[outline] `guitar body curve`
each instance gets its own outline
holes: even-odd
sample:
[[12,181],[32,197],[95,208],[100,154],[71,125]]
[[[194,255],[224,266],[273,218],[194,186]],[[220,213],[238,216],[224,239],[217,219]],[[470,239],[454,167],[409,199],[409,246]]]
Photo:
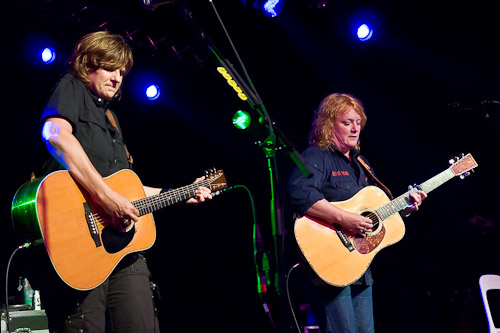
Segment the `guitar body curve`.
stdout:
[[383,191],[375,186],[368,186],[362,189],[351,198],[340,202],[332,202],[331,204],[350,212],[360,214],[371,218],[374,223],[374,230],[363,237],[351,235],[334,225],[306,216],[300,217],[295,221],[294,230],[296,241],[299,248],[315,275],[328,284],[341,287],[351,284],[361,277],[372,261],[374,257],[380,250],[401,240],[405,233],[405,227],[401,216],[397,213],[405,208],[411,201],[410,192],[422,190],[428,194],[433,190],[456,176],[465,177],[478,166],[471,154],[461,156],[450,167],[391,201]]
[[[331,285],[341,287],[351,284],[360,278],[365,272],[375,256],[380,250],[401,240],[405,233],[405,227],[400,214],[395,214],[379,223],[378,228],[364,238],[344,233],[353,248],[351,252],[341,240],[335,227],[327,223],[308,216],[302,216],[295,221],[294,230],[296,241],[302,254],[316,275],[323,281]],[[368,212],[374,212],[376,208],[390,201],[385,192],[375,186],[367,186],[361,190],[348,200],[337,202],[330,203],[349,212],[364,214]]]
[[[156,239],[156,230],[153,215],[149,214],[143,215],[130,231],[133,235],[124,232],[124,237],[128,238],[120,250],[107,251],[102,238],[103,230],[108,227],[98,211],[92,211],[93,207],[92,203],[87,200],[90,196],[74,180],[68,171],[62,170],[51,173],[43,178],[24,184],[16,193],[13,201],[11,213],[15,230],[32,242],[42,239],[51,261],[57,273],[64,282],[74,289],[87,290],[97,287],[108,277],[121,260],[127,254],[148,249],[153,245]],[[105,182],[115,191],[125,196],[131,201],[145,198],[145,193],[141,181],[132,170],[124,169],[104,178]],[[89,224],[89,213],[92,217]]]

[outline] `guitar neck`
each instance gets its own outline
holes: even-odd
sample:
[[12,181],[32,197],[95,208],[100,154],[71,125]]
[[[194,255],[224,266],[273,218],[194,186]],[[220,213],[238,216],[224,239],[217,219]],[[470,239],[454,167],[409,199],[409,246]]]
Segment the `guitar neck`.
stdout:
[[204,186],[207,187],[210,185],[210,180],[206,179],[205,180],[165,192],[138,200],[131,202],[139,211],[139,216],[145,215],[166,207],[185,201],[195,196],[197,188]]
[[[383,205],[375,210],[380,218],[384,220],[404,209],[407,205],[411,203],[409,192],[406,192],[393,200]],[[420,185],[421,189],[425,192],[428,193],[435,189],[456,176],[452,169],[448,169],[444,171],[426,181]],[[419,190],[415,188],[410,191],[416,192]]]

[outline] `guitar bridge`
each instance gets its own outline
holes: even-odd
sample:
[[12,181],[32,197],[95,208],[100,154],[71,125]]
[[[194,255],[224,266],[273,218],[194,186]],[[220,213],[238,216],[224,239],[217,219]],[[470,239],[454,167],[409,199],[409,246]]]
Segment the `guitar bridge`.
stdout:
[[350,252],[354,251],[355,249],[351,242],[349,240],[347,236],[339,229],[341,227],[337,225],[335,225],[335,230],[338,236],[342,243],[349,251]]
[[96,248],[102,246],[101,239],[100,241],[98,226],[97,228],[96,216],[92,211],[90,207],[86,201],[83,205],[84,205],[85,216],[88,228],[91,236],[96,246]]

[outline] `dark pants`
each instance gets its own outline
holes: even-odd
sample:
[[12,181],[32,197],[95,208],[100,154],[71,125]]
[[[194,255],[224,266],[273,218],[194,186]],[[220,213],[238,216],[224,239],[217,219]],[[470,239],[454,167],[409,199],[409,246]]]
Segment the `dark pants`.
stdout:
[[141,254],[138,259],[132,263],[121,264],[101,285],[89,291],[78,291],[63,285],[57,289],[51,288],[41,291],[41,300],[48,318],[50,332],[88,332],[92,333],[109,332],[117,333],[122,332],[145,332],[150,333],[159,331],[158,321],[156,316],[153,295],[150,285],[150,272],[144,259]]

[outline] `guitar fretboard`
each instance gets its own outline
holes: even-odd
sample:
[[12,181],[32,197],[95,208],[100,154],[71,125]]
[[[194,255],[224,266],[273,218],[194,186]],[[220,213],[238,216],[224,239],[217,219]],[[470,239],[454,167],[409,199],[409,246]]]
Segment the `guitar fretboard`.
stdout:
[[[407,205],[411,203],[409,192],[406,192],[393,200],[379,207],[375,211],[382,221],[390,217],[396,213],[404,209]],[[421,184],[420,186],[424,192],[428,193],[440,186],[451,179],[456,176],[452,169],[448,169],[433,177]],[[414,188],[412,191],[416,192],[419,190]]]
[[211,180],[207,179],[196,183],[191,184],[175,189],[145,198],[132,202],[133,205],[139,210],[140,216],[147,214],[180,202],[185,201],[195,196],[196,191],[200,186],[209,187]]

